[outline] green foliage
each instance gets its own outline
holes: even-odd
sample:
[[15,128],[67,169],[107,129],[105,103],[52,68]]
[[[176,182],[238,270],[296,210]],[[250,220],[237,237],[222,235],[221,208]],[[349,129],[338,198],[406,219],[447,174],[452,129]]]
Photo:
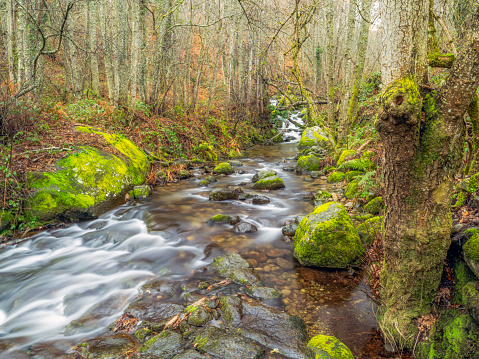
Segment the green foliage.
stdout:
[[375,72],[368,77],[364,77],[361,83],[359,97],[359,102],[363,102],[372,97],[380,93],[380,87],[382,82],[381,79],[381,72]]
[[141,101],[136,101],[135,106],[135,110],[140,112],[146,116],[148,116],[148,118],[151,114],[151,110],[152,106],[145,103]]
[[377,174],[376,170],[365,173],[363,176],[361,176],[358,181],[358,186],[360,187],[361,191],[360,197],[366,198],[370,197],[371,193],[375,193],[379,187],[379,177]]
[[216,154],[212,145],[206,142],[203,142],[195,146],[193,150],[196,155],[201,158],[208,161],[216,161],[218,158],[217,154]]
[[94,100],[88,98],[84,98],[67,106],[65,110],[69,117],[78,122],[85,122],[93,125],[97,123],[99,117],[105,115],[105,109]]

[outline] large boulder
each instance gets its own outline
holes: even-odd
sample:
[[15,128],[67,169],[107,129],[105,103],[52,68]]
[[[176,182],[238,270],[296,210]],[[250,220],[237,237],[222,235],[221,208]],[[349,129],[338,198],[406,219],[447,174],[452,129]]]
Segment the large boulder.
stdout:
[[215,188],[211,193],[210,191],[209,200],[216,201],[237,200],[239,199],[239,194],[244,192],[239,188]]
[[254,183],[267,177],[275,176],[277,173],[276,171],[272,170],[264,170],[256,173],[253,177],[251,181]]
[[263,190],[263,189],[270,190],[275,190],[285,188],[285,185],[283,181],[280,177],[274,176],[269,176],[254,183],[253,188]]
[[111,145],[112,151],[120,154],[116,155],[88,146],[80,147],[78,151],[56,162],[54,172],[32,172],[27,175],[27,186],[31,194],[27,208],[27,215],[40,221],[55,219],[70,221],[75,221],[95,218],[100,214],[123,201],[126,193],[133,187],[144,183],[150,166],[147,156],[132,142],[123,136],[101,132],[91,127],[79,126],[78,130],[95,134],[102,137],[105,141]]
[[300,223],[294,238],[294,253],[299,262],[303,265],[308,266],[335,268],[344,268],[358,263],[365,252],[365,249],[347,212],[343,205],[337,202],[329,202],[316,207],[314,211],[304,218]]
[[354,359],[353,355],[349,348],[336,338],[332,336],[321,335],[317,335],[308,342],[307,349],[306,359]]
[[318,171],[320,168],[320,159],[315,155],[313,154],[305,156],[302,156],[298,159],[296,167],[296,172],[300,174],[309,173],[313,171]]
[[219,164],[213,169],[213,173],[216,174],[221,174],[228,175],[234,173],[234,171],[230,163],[226,162],[224,162]]
[[300,149],[316,146],[323,147],[327,146],[328,140],[326,133],[318,126],[312,126],[314,127],[309,127],[304,130],[302,134],[301,138],[297,146]]

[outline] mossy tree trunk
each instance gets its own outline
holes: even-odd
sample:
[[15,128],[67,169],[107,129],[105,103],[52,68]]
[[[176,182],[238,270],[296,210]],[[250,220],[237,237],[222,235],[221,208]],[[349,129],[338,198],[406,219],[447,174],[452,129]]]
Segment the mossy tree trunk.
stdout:
[[436,92],[426,92],[427,87],[422,85],[427,79],[427,39],[429,0],[386,0],[382,2],[381,15],[383,22],[383,54],[382,75],[384,90],[381,99],[381,112],[377,126],[383,145],[383,165],[385,216],[385,228],[383,240],[384,260],[380,276],[382,309],[379,322],[386,340],[400,348],[405,347],[412,349],[418,333],[412,321],[429,312],[441,278],[444,260],[450,243],[449,239],[452,220],[450,209],[454,179],[460,170],[464,140],[464,124],[462,119],[479,85],[479,13],[475,16],[471,29],[465,37],[458,58],[454,62],[445,84]]

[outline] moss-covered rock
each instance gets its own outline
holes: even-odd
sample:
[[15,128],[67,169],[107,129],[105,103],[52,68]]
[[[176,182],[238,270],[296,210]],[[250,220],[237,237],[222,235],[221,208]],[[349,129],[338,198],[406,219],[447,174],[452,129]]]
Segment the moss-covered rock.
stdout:
[[11,225],[15,218],[10,212],[6,211],[1,212],[1,209],[0,211],[0,233],[4,230],[10,228]]
[[146,358],[150,359],[157,358],[170,359],[181,352],[185,348],[185,343],[183,338],[181,334],[171,331],[167,330],[152,338],[145,343],[139,350],[141,358]]
[[320,168],[320,160],[316,155],[312,154],[307,156],[302,156],[298,159],[296,167],[296,172],[301,174],[319,170]]
[[274,299],[279,298],[283,295],[280,292],[275,289],[267,287],[247,287],[245,290],[246,294],[247,294],[253,297],[264,299]]
[[237,188],[215,188],[209,195],[209,200],[216,201],[237,200],[238,200],[240,192],[241,193],[243,193],[241,189]]
[[113,358],[120,358],[126,353],[135,351],[138,346],[137,342],[133,337],[126,333],[116,333],[111,335],[91,339],[77,346],[75,350],[77,354],[84,358],[106,359]]
[[474,274],[479,278],[479,235],[475,234],[464,244],[463,248],[464,254],[464,258],[467,263]]
[[280,177],[274,176],[269,176],[254,183],[253,188],[263,190],[261,189],[274,190],[285,188],[285,185],[283,181]]
[[314,203],[317,205],[323,204],[323,203],[332,201],[331,200],[332,196],[329,192],[321,190],[318,190],[314,198]]
[[356,151],[352,150],[344,150],[341,154],[337,162],[337,164],[338,166],[345,162],[345,161],[347,157],[355,155]]
[[180,179],[187,179],[191,177],[192,176],[190,172],[191,171],[189,171],[185,169],[184,169],[180,171],[179,170],[178,177]]
[[296,257],[302,265],[310,266],[334,268],[344,268],[357,263],[361,260],[361,256],[365,253],[365,249],[349,216],[346,210],[340,203],[334,202],[329,202],[315,208],[315,210],[303,219],[300,223],[294,238],[294,253]]
[[309,127],[304,130],[302,134],[301,138],[297,146],[300,149],[316,146],[322,147],[326,147],[328,143],[328,138],[324,131],[318,126],[312,126],[314,127]]
[[351,199],[355,198],[356,196],[359,192],[359,181],[355,180],[354,180],[349,183],[348,184],[345,189],[344,194],[346,198]]
[[477,324],[470,315],[459,310],[455,309],[445,309],[441,314],[429,336],[429,341],[421,344],[416,354],[417,359],[447,359],[470,358],[479,358],[479,346],[476,344],[479,343],[479,328]]
[[27,177],[27,185],[32,194],[26,206],[26,211],[29,216],[41,221],[55,219],[75,221],[97,217],[101,213],[122,201],[127,191],[133,187],[144,183],[149,169],[149,161],[146,155],[135,145],[129,140],[123,136],[100,132],[90,127],[78,127],[81,131],[94,133],[100,135],[122,155],[117,156],[88,146],[81,147],[78,151],[56,162],[55,166],[57,170],[53,172],[29,173]]
[[[203,306],[200,306],[193,308],[187,321],[188,323],[189,324],[194,326],[199,327],[205,326],[208,322],[212,320],[213,318],[209,311],[204,307]],[[188,306],[187,309],[188,311]]]
[[364,210],[367,212],[372,214],[375,215],[379,214],[383,205],[383,201],[382,197],[376,197],[370,201],[364,206]]
[[209,218],[206,222],[206,223],[213,224],[227,224],[234,225],[238,223],[239,223],[240,219],[238,216],[232,216],[219,214]]
[[345,173],[339,172],[333,172],[328,176],[327,181],[330,183],[334,183],[343,181],[345,178]]
[[364,175],[364,172],[358,171],[347,171],[346,174],[345,178],[348,183],[355,179],[356,177]]
[[383,226],[383,222],[384,216],[378,216],[366,220],[366,221],[357,227],[357,231],[362,241],[368,246],[374,239],[378,233],[381,233]]
[[226,162],[223,162],[219,164],[213,169],[213,173],[216,174],[221,174],[228,175],[234,173],[234,171],[230,163]]
[[479,281],[472,281],[467,283],[463,290],[462,296],[463,300],[463,304],[466,309],[468,309],[469,313],[473,318],[479,325]]
[[354,359],[353,355],[349,348],[336,338],[331,336],[319,335],[314,337],[308,342],[307,349],[306,359]]
[[220,276],[228,278],[235,282],[239,284],[254,286],[262,286],[260,278],[256,273],[248,262],[239,255],[235,253],[229,253],[215,258],[211,266],[213,269],[217,270]]
[[129,196],[130,194],[131,198],[138,199],[145,199],[149,197],[151,195],[152,191],[150,186],[146,185],[142,185],[140,186],[136,186],[131,190],[129,192]]
[[199,187],[207,187],[211,182],[207,180],[201,180],[198,184]]
[[265,171],[260,171],[256,173],[253,177],[251,181],[254,183],[265,178],[269,177],[276,176],[277,172],[273,170],[263,170]]
[[338,165],[337,169],[344,172],[351,171],[358,171],[367,172],[375,169],[376,167],[375,163],[371,160],[375,152],[367,151],[363,153],[360,159],[355,159],[348,161],[341,163],[343,164]]
[[458,258],[454,258],[453,265],[453,273],[454,279],[456,284],[453,299],[453,303],[461,305],[464,303],[463,296],[463,290],[469,282],[477,280],[477,278],[473,272],[470,269],[466,262]]

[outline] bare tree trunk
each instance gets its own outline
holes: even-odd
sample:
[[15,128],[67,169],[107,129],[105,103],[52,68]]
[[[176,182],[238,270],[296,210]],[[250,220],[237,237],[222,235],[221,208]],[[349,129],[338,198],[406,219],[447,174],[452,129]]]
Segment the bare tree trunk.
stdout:
[[328,103],[328,126],[334,138],[335,129],[335,121],[334,117],[335,113],[334,108],[334,21],[334,4],[333,0],[328,0],[328,5],[326,17],[327,39],[326,55],[327,67],[327,85],[328,89],[327,93]]
[[108,0],[101,1],[101,11],[100,26],[102,38],[103,46],[103,58],[104,62],[107,81],[109,99],[111,103],[116,103],[117,99],[115,95],[116,93],[115,89],[116,87],[115,76],[112,61],[113,55],[111,43],[111,39],[109,35],[109,31],[107,30],[109,27],[109,19],[108,15],[110,12],[108,8]]
[[90,60],[91,82],[91,87],[94,93],[99,94],[100,90],[99,81],[99,72],[97,52],[97,38],[98,16],[98,6],[96,2],[90,2],[87,4],[89,19],[88,23],[89,33],[88,49],[90,52]]
[[130,92],[131,98],[130,105],[133,109],[136,104],[137,93],[138,73],[139,62],[140,48],[140,42],[141,32],[139,28],[139,4],[136,2],[132,2],[132,38],[131,61],[131,81]]
[[118,54],[119,76],[119,96],[118,100],[120,104],[125,105],[128,103],[128,85],[129,71],[127,51],[128,51],[127,44],[128,41],[127,24],[128,5],[126,0],[117,0],[118,22],[119,26],[118,37]]

